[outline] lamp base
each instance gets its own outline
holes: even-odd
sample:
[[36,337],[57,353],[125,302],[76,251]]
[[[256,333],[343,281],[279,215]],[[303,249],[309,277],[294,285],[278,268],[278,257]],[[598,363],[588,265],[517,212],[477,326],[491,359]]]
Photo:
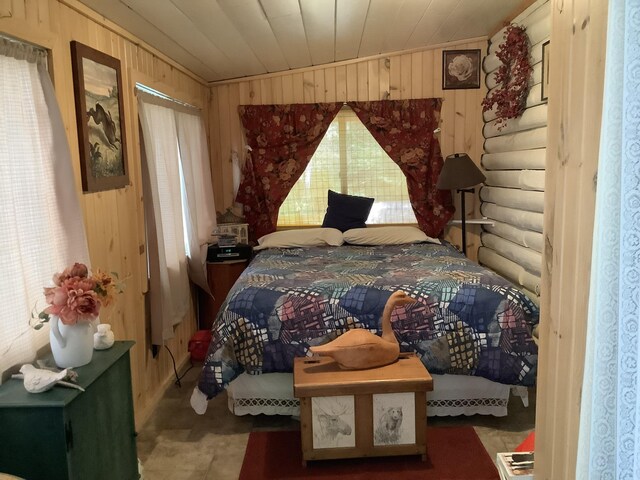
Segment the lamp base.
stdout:
[[475,188],[468,188],[466,189],[456,189],[460,193],[461,203],[461,218],[462,240],[462,251],[465,257],[467,253],[466,248],[466,216],[465,197],[465,193],[475,193]]

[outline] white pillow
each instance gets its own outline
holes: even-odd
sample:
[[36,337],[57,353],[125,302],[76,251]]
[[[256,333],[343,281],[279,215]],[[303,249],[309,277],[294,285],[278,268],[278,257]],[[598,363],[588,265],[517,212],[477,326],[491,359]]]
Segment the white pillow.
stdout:
[[344,243],[342,231],[332,228],[310,228],[308,229],[284,230],[265,235],[258,240],[259,245],[253,250],[259,250],[267,248],[287,248],[294,247],[323,246],[327,245],[334,246],[339,246]]
[[350,244],[361,245],[392,245],[428,242],[430,243],[441,244],[440,240],[428,236],[417,227],[409,226],[384,226],[382,227],[373,227],[353,229],[347,231],[343,233],[344,241]]

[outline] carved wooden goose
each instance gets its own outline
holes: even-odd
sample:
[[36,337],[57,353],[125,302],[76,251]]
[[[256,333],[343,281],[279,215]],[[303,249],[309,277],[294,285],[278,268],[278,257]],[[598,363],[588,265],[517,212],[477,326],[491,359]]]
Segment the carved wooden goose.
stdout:
[[311,351],[316,355],[332,357],[342,369],[364,369],[378,367],[392,363],[399,357],[399,345],[391,326],[391,314],[396,306],[413,303],[417,301],[401,291],[396,291],[390,296],[385,305],[382,317],[382,333],[381,337],[363,329],[354,329],[346,332],[334,340],[324,345],[310,347]]

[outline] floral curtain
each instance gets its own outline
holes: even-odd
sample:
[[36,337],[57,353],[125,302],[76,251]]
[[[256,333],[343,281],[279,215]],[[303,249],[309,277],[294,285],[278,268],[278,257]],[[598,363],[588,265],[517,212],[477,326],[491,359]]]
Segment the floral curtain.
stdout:
[[303,172],[341,106],[338,102],[319,104],[266,105],[239,106],[239,113],[250,150],[247,156],[236,200],[243,204],[244,214],[250,229],[250,238],[255,239],[276,230],[279,209],[291,189]]
[[368,102],[347,102],[376,140],[400,168],[407,179],[409,197],[420,227],[428,236],[439,237],[455,211],[450,192],[437,189],[436,184],[443,165],[443,161],[438,140],[434,135],[434,131],[438,126],[442,99],[414,99],[412,100],[392,100]]

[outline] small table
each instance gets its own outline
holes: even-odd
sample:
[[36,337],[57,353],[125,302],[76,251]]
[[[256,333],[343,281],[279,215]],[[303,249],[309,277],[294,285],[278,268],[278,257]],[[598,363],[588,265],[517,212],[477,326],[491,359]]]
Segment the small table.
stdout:
[[31,480],[133,480],[138,479],[138,470],[129,351],[135,343],[131,341],[117,341],[111,348],[94,352],[90,364],[73,369],[78,373],[78,383],[85,391],[59,387],[37,394],[30,393],[25,390],[22,380],[11,379],[0,386],[0,471]]
[[210,330],[221,307],[229,292],[237,280],[249,263],[249,259],[243,259],[239,260],[232,260],[221,262],[208,262],[207,267],[208,283],[213,297],[199,290],[199,305],[198,322],[200,330]]
[[400,358],[392,364],[377,368],[362,370],[343,370],[329,357],[308,357],[296,358],[294,362],[294,396],[300,399],[303,465],[309,460],[419,454],[426,460],[426,392],[433,390],[432,377],[415,354],[401,354]]

